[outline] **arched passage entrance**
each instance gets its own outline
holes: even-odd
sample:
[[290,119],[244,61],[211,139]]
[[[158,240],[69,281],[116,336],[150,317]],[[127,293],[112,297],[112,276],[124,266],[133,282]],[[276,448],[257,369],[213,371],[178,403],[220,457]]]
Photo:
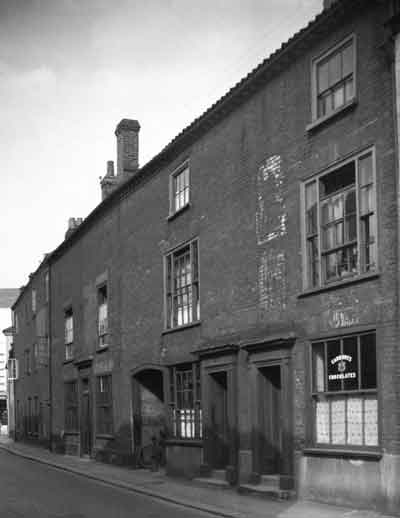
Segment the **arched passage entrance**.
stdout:
[[133,426],[133,438],[135,455],[140,455],[140,462],[147,464],[151,464],[151,452],[152,440],[154,437],[159,441],[166,429],[166,411],[164,389],[164,371],[161,367],[151,366],[145,366],[132,372],[132,404]]

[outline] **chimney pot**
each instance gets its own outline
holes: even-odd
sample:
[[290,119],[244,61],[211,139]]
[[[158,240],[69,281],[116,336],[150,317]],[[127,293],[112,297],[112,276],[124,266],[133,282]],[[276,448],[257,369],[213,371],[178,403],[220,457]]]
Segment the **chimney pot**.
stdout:
[[112,161],[107,161],[107,169],[106,176],[109,177],[114,177],[114,162]]
[[76,224],[75,223],[75,219],[74,217],[70,217],[68,220],[68,228],[69,230],[74,229]]

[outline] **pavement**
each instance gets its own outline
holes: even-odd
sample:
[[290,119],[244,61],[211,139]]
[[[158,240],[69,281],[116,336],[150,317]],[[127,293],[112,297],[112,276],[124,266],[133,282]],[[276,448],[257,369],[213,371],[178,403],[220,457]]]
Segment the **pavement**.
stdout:
[[178,505],[188,509],[207,512],[212,515],[227,518],[392,518],[374,511],[353,509],[307,501],[283,501],[269,500],[249,495],[240,495],[233,489],[219,489],[202,487],[191,481],[167,477],[163,471],[154,472],[144,469],[135,469],[123,468],[98,462],[91,459],[55,454],[46,449],[14,441],[6,436],[0,436],[0,449],[5,450],[11,454],[60,470],[76,474],[108,485],[151,497],[166,502]]

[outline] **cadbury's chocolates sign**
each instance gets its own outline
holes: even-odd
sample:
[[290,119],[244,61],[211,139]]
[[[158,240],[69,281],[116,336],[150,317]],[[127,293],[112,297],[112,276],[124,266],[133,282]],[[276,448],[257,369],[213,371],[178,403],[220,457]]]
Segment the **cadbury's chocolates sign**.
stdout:
[[331,359],[328,365],[328,380],[332,381],[337,380],[342,380],[356,378],[357,374],[353,369],[352,360],[353,362],[353,357],[345,354],[341,354]]

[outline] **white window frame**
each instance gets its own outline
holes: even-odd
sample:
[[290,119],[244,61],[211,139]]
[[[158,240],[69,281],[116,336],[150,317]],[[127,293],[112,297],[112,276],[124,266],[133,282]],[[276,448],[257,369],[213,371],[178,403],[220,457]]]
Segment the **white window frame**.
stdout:
[[[355,34],[351,34],[351,35],[342,40],[338,43],[312,60],[311,71],[312,75],[311,80],[312,106],[312,124],[314,123],[321,122],[328,119],[355,102],[357,98],[357,39]],[[352,41],[353,51],[353,95],[348,101],[341,105],[336,109],[325,115],[319,116],[318,113],[318,79],[317,75],[318,67],[321,63],[338,52]],[[336,84],[340,84],[341,80]]]
[[[190,161],[186,160],[170,174],[169,188],[170,198],[169,211],[169,215],[172,216],[178,213],[190,204],[190,171],[189,162]],[[176,189],[175,183],[178,176],[184,173],[187,170],[187,185],[184,184],[184,189],[180,191],[180,192],[183,197],[183,203],[177,205],[176,201],[178,196]]]
[[[165,318],[165,330],[178,328],[193,324],[200,321],[200,262],[199,241],[197,238],[183,244],[166,254],[164,258],[164,296]],[[188,321],[180,323],[176,322],[179,318],[174,308],[175,299],[179,297],[184,297],[184,292],[178,295],[178,290],[175,289],[175,268],[174,259],[184,253],[188,248],[190,256],[190,271],[191,279],[189,283],[180,289],[190,286],[190,303],[179,306],[182,310],[183,320],[185,320],[184,308],[188,305]],[[196,265],[197,271],[194,270]]]

